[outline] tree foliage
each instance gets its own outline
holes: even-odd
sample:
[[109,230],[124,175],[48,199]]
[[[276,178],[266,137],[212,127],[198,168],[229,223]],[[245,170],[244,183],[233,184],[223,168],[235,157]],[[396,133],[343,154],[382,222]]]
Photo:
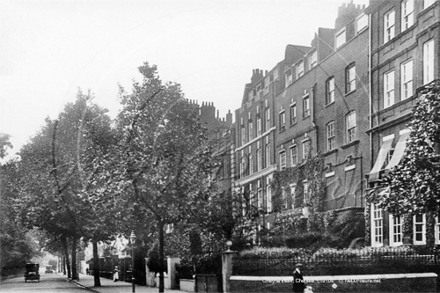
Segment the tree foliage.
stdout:
[[0,133],[0,159],[5,157],[7,155],[7,151],[8,149],[13,147],[10,141],[10,135],[6,134]]
[[[100,191],[102,183],[99,176],[105,160],[116,140],[111,129],[111,120],[106,114],[106,110],[93,103],[90,94],[86,95],[79,91],[75,102],[67,104],[56,120],[46,119],[46,123],[38,133],[21,149],[19,166],[20,172],[15,208],[23,224],[29,228],[37,227],[48,232],[54,240],[62,243],[63,251],[67,253],[67,238],[72,240],[72,254],[74,259],[77,240],[81,237],[95,241],[108,239],[110,234],[117,231],[115,222],[119,219],[111,214],[118,205],[113,201],[114,197]],[[72,258],[74,278],[76,277],[75,262]]]
[[[193,214],[197,213],[197,208],[201,202],[207,199],[209,191],[209,175],[212,169],[212,158],[205,131],[199,121],[198,108],[185,100],[178,84],[170,83],[162,83],[157,72],[157,67],[145,63],[139,69],[143,79],[141,83],[134,81],[132,93],[128,93],[121,87],[120,98],[122,109],[118,116],[116,123],[121,139],[115,165],[120,176],[112,180],[112,184],[123,190],[127,202],[132,205],[133,212],[143,215],[142,220],[146,223],[155,223],[157,232],[159,236],[159,253],[162,264],[164,249],[164,225],[185,221]],[[163,290],[163,275],[161,271],[159,291]]]
[[438,212],[440,207],[440,157],[439,153],[440,135],[440,81],[435,81],[425,87],[418,98],[412,112],[413,117],[408,126],[410,130],[410,135],[407,141],[406,150],[404,156],[399,164],[385,177],[383,186],[388,186],[388,192],[379,192],[377,199],[381,206],[386,209],[395,214],[409,213],[413,214],[423,212]]
[[22,268],[26,262],[30,261],[32,257],[39,254],[39,246],[34,240],[31,233],[22,225],[13,209],[10,209],[14,204],[17,193],[16,185],[18,181],[16,180],[20,176],[16,161],[11,160],[0,166],[0,191],[1,195],[0,200],[0,259],[0,267],[2,270],[2,275],[8,273],[3,270],[9,270],[15,268]]

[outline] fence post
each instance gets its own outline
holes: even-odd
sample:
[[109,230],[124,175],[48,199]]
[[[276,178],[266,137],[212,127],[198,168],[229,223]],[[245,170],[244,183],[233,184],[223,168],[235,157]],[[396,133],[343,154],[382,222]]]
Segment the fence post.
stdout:
[[232,274],[232,265],[233,255],[238,252],[236,252],[229,249],[228,250],[222,253],[222,283],[223,293],[229,293],[230,291],[230,281],[229,279]]

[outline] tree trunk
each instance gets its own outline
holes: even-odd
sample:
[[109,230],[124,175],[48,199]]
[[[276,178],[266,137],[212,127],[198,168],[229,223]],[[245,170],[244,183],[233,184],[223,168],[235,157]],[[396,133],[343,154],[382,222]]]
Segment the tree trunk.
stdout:
[[160,293],[164,292],[164,266],[163,268],[164,260],[164,225],[162,220],[158,220],[159,238],[159,266],[160,270],[159,275],[159,291]]
[[65,257],[65,263],[67,270],[67,277],[70,278],[71,278],[71,271],[70,266],[69,255],[67,241],[66,237],[63,237],[62,239],[62,243],[64,251]]
[[77,241],[78,240],[77,236],[73,236],[72,239],[72,279],[74,280],[78,280],[78,273],[76,260],[78,258],[76,257]]
[[94,281],[94,285],[95,287],[99,287],[101,286],[99,274],[99,269],[100,271],[99,265],[98,246],[98,244],[96,240],[93,240],[93,269]]

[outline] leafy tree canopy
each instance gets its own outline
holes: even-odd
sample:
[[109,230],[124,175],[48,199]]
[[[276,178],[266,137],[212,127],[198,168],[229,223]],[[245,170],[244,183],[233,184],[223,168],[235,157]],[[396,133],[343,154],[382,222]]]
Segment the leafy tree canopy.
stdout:
[[384,179],[384,186],[389,186],[387,192],[378,192],[377,199],[381,206],[386,209],[395,214],[409,213],[413,214],[423,212],[438,212],[440,207],[440,157],[439,153],[440,135],[440,81],[435,81],[425,87],[418,98],[412,112],[413,117],[408,126],[411,132],[407,142],[406,151],[399,165],[394,168]]

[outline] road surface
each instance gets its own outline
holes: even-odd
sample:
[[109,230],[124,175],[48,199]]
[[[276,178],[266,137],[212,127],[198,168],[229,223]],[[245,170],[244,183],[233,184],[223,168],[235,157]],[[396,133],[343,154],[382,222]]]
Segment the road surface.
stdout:
[[62,292],[64,293],[91,292],[77,285],[76,283],[66,280],[65,276],[60,274],[44,274],[44,273],[40,275],[40,282],[34,281],[29,281],[29,280],[25,283],[24,277],[20,277],[10,278],[3,280],[0,284],[0,292],[3,293],[57,293]]

